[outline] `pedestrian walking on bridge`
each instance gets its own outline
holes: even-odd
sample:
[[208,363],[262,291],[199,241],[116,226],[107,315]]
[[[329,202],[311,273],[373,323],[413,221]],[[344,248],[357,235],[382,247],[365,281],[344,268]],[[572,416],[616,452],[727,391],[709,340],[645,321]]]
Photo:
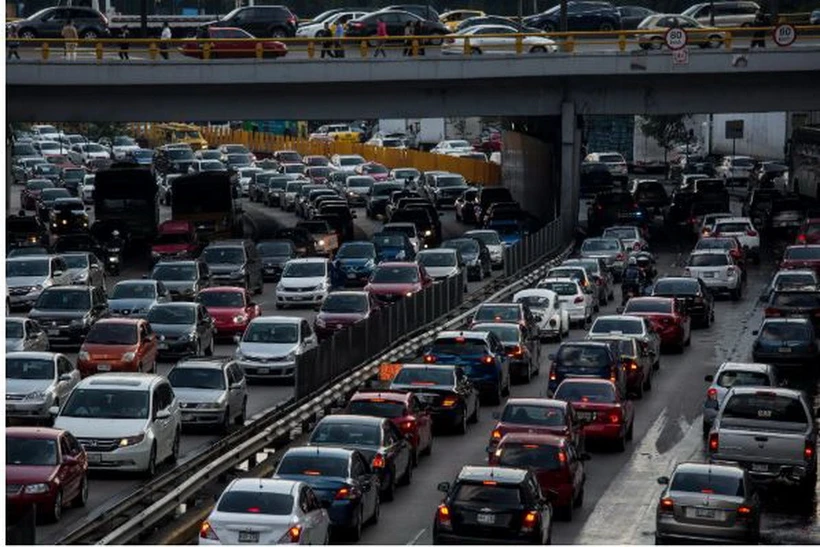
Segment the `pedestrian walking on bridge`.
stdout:
[[73,23],[73,19],[68,21],[61,31],[62,38],[66,40],[65,45],[65,57],[70,61],[75,61],[77,57],[76,58],[77,41],[79,37],[78,32]]
[[378,57],[381,53],[381,56],[386,58],[386,54],[385,49],[386,39],[388,35],[387,29],[387,25],[385,21],[381,19],[377,21],[377,30],[376,35],[378,40],[374,54],[374,58]]
[[123,26],[123,27],[120,33],[120,38],[124,40],[120,44],[119,58],[122,60],[129,60],[129,45],[130,31],[127,24]]
[[172,37],[172,33],[168,22],[166,21],[163,25],[160,38],[161,38],[160,47],[160,54],[162,55],[163,59],[168,60],[168,42]]
[[19,43],[17,40],[19,37],[16,23],[9,26],[9,30],[7,36],[7,60],[11,60],[13,58],[20,60],[19,51],[18,53]]

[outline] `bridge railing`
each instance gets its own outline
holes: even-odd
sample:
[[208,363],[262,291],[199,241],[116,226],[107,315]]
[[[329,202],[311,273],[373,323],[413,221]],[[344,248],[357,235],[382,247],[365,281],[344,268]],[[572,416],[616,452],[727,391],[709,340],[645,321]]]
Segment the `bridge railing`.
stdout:
[[[144,38],[129,39],[103,38],[69,40],[28,36],[11,41],[25,51],[36,48],[37,54],[27,56],[22,60],[37,61],[64,60],[69,47],[79,48],[84,54],[83,60],[117,60],[136,53],[138,61],[163,61],[183,57],[205,61],[242,58],[262,60],[286,57],[331,62],[343,58],[361,59],[378,56],[382,51],[400,51],[407,58],[423,57],[433,50],[446,54],[478,56],[487,53],[517,55],[563,53],[587,53],[606,51],[627,52],[637,48],[649,50],[666,48],[665,29],[501,34],[473,36],[458,34],[426,36],[283,38],[249,38],[245,39],[203,38],[170,39]],[[733,49],[739,39],[748,39],[756,36],[773,46],[773,27],[687,28],[687,45],[695,47]],[[805,36],[820,36],[820,27],[808,25],[795,26],[798,41]]]

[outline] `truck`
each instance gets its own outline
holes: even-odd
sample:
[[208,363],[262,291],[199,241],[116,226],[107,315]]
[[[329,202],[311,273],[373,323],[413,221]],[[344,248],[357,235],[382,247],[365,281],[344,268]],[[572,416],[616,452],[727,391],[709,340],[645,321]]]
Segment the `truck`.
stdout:
[[805,496],[813,496],[817,478],[817,427],[815,423],[815,412],[802,391],[782,388],[748,386],[732,388],[726,397],[708,435],[707,447],[710,461],[714,463],[726,462],[735,464],[747,470],[753,481],[762,484],[780,483],[797,487]]
[[142,136],[147,142],[146,147],[156,147],[167,144],[189,144],[194,151],[208,149],[209,144],[203,136],[199,127],[195,125],[176,122],[168,122],[170,123],[148,124],[145,127],[146,132]]
[[820,199],[820,125],[807,125],[794,130],[788,146],[789,186],[792,191],[798,193],[801,197],[808,198],[815,203]]
[[[197,29],[220,18],[218,14],[203,14],[198,8],[187,9],[183,8],[182,13],[177,15],[147,14],[147,21],[148,36],[159,37],[163,24],[167,22],[172,31],[173,38],[184,38],[193,36]],[[106,15],[111,32],[114,36],[127,24],[132,32],[141,27],[141,16],[137,14],[122,14],[118,12],[112,0],[59,0],[57,6],[70,6],[87,7],[95,9]],[[148,2],[149,10],[156,6],[160,6],[159,2]],[[251,7],[254,2],[250,0]]]
[[94,211],[95,223],[118,228],[127,242],[150,242],[155,238],[159,219],[158,188],[156,181],[150,171],[140,168],[135,168],[130,164],[120,164],[114,163],[109,169],[98,171],[95,176],[94,203]]
[[430,150],[442,140],[451,139],[464,139],[472,142],[480,137],[482,129],[482,119],[477,117],[470,117],[466,118],[423,118],[401,119],[378,119],[378,132],[384,135],[405,133],[411,137],[411,147],[423,150]]
[[225,172],[205,172],[197,174],[181,176],[172,182],[172,197],[171,216],[173,221],[188,221],[196,227],[196,234],[204,242],[227,238],[242,236],[242,209],[238,199],[238,190],[233,183],[229,174]]

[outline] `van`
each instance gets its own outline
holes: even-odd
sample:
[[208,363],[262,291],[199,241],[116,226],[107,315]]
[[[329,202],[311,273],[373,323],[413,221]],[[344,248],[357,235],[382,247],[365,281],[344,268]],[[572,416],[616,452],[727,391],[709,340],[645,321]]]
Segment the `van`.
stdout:
[[[702,3],[693,5],[682,13],[682,15],[691,17],[705,25],[719,27],[745,27],[752,26],[754,22],[756,12],[762,8],[755,2],[747,1],[728,1],[726,2]],[[714,9],[714,20],[712,23],[712,9]]]

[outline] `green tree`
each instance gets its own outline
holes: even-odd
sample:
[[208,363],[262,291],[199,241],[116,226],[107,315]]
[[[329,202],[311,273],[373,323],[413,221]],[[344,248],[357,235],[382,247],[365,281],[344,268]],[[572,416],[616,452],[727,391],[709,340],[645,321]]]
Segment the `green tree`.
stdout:
[[639,122],[639,127],[644,134],[654,139],[664,150],[664,162],[666,162],[668,153],[674,146],[685,142],[689,138],[687,129],[685,123],[689,115],[654,115],[650,116],[642,117]]

